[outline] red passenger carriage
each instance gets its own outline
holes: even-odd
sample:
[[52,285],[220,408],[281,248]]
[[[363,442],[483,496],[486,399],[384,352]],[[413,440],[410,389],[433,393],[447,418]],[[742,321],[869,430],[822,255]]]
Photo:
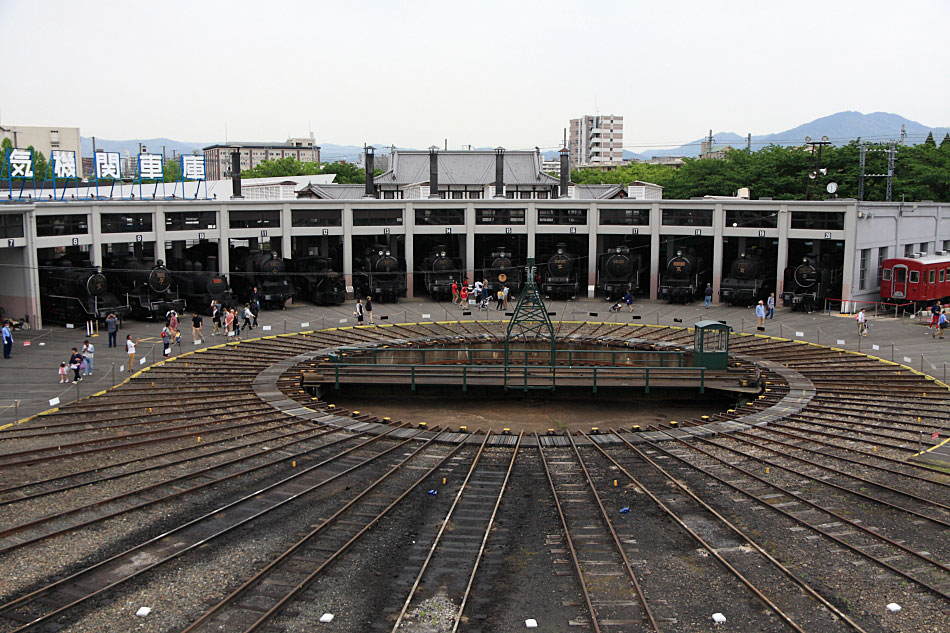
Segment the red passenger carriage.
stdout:
[[902,258],[891,258],[884,260],[882,267],[880,296],[883,301],[906,302],[929,305],[936,301],[942,301],[950,296],[950,254],[939,250],[937,254]]

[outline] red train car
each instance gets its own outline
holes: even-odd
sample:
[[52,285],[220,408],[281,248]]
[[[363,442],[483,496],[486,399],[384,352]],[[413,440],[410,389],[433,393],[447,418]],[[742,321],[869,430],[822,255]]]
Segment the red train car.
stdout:
[[890,258],[883,261],[880,294],[883,301],[906,302],[929,305],[936,301],[950,297],[950,254],[940,250],[937,254],[905,258]]

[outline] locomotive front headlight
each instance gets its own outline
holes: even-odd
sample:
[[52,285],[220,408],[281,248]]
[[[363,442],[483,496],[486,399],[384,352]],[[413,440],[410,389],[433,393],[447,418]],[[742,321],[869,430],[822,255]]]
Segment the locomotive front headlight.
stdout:
[[385,255],[388,256],[390,256],[391,253],[388,249],[386,252],[385,250]]

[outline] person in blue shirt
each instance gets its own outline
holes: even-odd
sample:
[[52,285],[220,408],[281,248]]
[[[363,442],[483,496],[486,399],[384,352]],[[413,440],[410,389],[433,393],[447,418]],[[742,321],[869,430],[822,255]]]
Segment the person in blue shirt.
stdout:
[[766,309],[763,301],[760,300],[756,306],[755,311],[758,321],[758,327],[764,328],[766,315]]
[[5,359],[10,359],[11,357],[13,342],[12,330],[9,321],[5,321],[3,324],[2,330],[3,355]]
[[624,296],[623,300],[628,307],[629,312],[633,313],[633,299],[632,294],[629,289]]
[[775,294],[771,292],[767,300],[767,313],[768,311],[767,318],[770,319],[774,319],[775,307]]

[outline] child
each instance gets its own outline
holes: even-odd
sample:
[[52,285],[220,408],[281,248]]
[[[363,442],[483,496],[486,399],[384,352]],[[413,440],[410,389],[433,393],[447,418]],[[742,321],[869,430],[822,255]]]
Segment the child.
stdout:
[[68,383],[66,362],[62,362],[59,368],[58,372],[60,379],[59,383]]

